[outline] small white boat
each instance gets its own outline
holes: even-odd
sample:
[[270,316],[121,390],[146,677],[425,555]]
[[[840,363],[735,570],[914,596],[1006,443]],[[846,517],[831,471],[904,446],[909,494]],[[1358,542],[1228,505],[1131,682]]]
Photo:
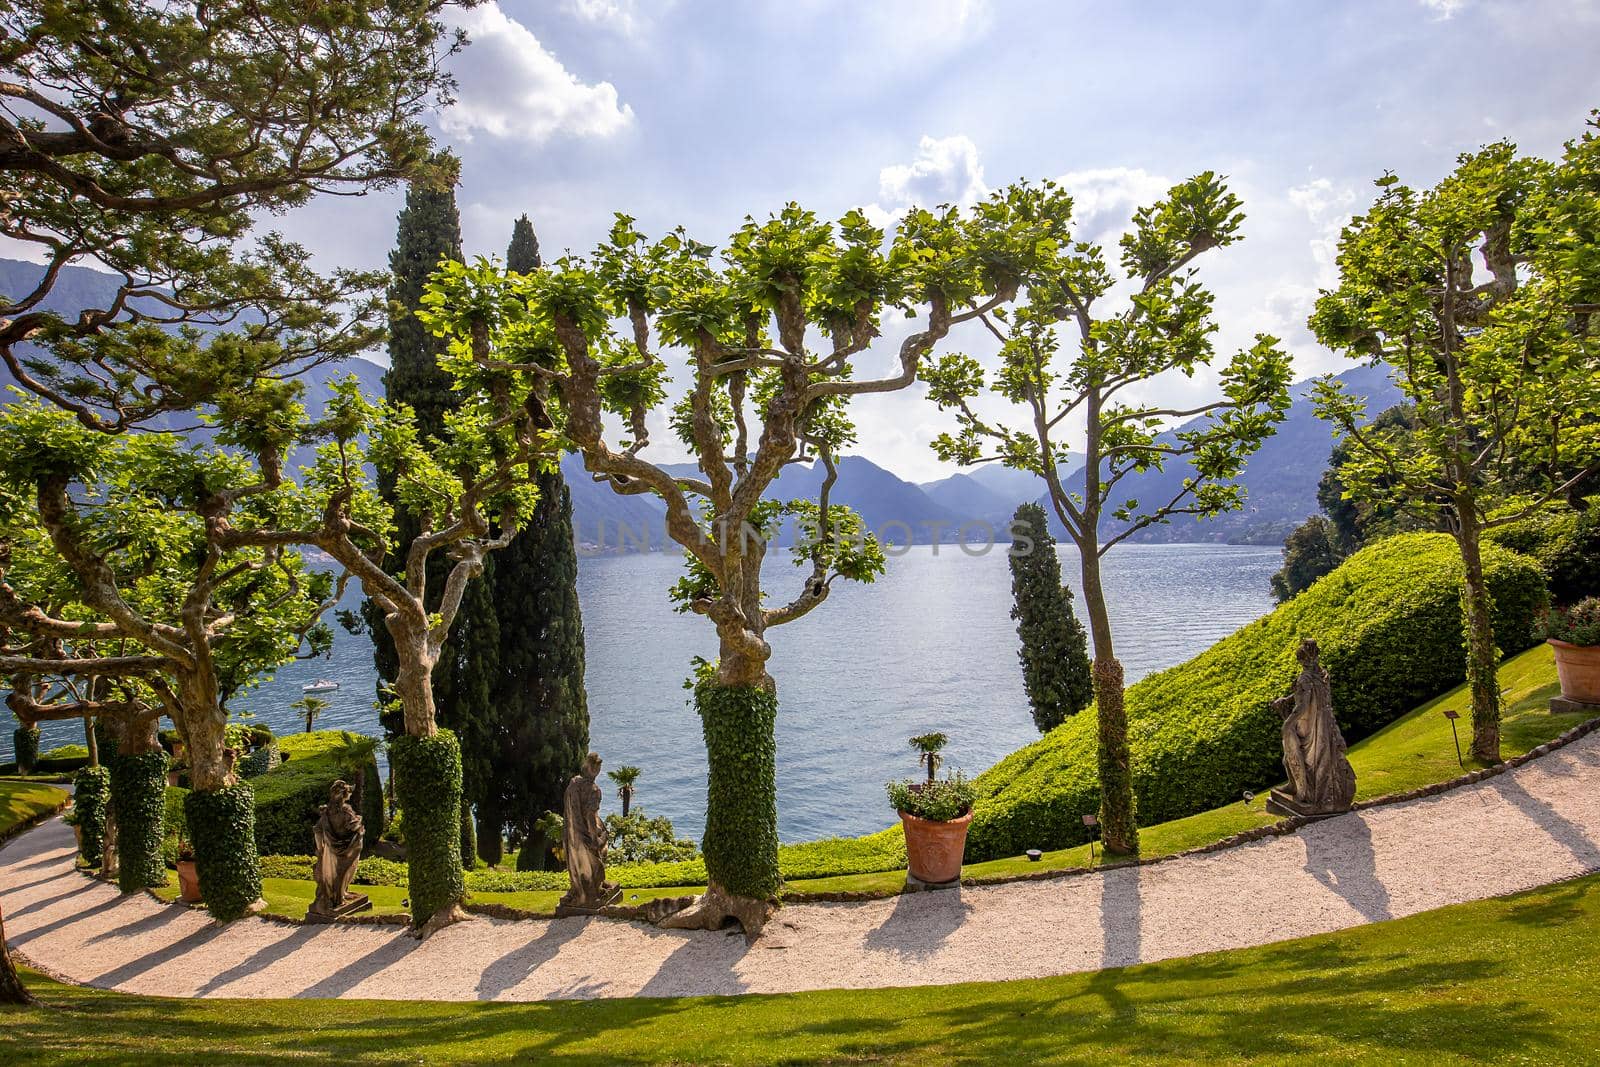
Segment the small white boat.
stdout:
[[340,687],[338,682],[326,679],[319,679],[302,687],[302,692],[308,694],[312,694],[335,691]]

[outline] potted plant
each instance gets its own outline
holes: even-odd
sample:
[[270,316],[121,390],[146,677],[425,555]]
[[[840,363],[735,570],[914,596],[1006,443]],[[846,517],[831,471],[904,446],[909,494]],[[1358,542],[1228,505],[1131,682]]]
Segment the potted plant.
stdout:
[[1563,699],[1579,703],[1600,705],[1600,597],[1587,597],[1568,608],[1549,610],[1540,625],[1538,635],[1544,638],[1553,650]]
[[179,878],[180,900],[188,904],[198,904],[203,900],[192,846],[186,837],[179,836],[177,847],[177,856],[175,864]]
[[942,759],[939,753],[949,739],[944,734],[934,733],[912,738],[910,743],[919,753],[919,762],[928,770],[925,781],[895,780],[887,784],[888,797],[901,818],[905,833],[910,878],[928,884],[949,884],[959,879],[975,795],[972,784],[959,772],[953,777],[938,780],[936,773]]

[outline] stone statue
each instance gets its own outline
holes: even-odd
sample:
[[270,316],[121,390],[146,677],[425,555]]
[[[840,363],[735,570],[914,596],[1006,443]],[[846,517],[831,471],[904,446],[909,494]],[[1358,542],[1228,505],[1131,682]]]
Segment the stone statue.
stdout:
[[1319,662],[1319,649],[1315,640],[1304,639],[1296,653],[1303,670],[1295,680],[1292,695],[1275,700],[1272,706],[1282,718],[1283,761],[1288,773],[1288,790],[1272,790],[1267,809],[1281,815],[1331,815],[1349,810],[1355,795],[1355,773],[1347,758],[1347,748],[1334,716],[1329,678]]
[[371,905],[367,895],[350,893],[349,888],[355,876],[363,845],[364,822],[349,803],[353,789],[344,781],[335,781],[331,787],[329,803],[320,809],[320,816],[313,830],[317,851],[314,864],[316,896],[307,913],[307,921],[327,922],[346,915],[370,909]]
[[614,884],[605,880],[604,866],[608,835],[600,813],[600,790],[596,780],[601,770],[601,757],[591,751],[582,765],[581,772],[571,779],[565,791],[563,806],[563,848],[571,885],[557,906],[557,915],[592,914],[616,902],[622,891]]

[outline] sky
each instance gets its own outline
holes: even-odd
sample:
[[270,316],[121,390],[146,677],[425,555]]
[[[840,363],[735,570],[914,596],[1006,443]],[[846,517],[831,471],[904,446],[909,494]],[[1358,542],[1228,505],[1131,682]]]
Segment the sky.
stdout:
[[[1076,194],[1081,233],[1113,242],[1135,207],[1156,200],[1173,182],[1207,169],[1222,173],[1245,203],[1245,241],[1201,258],[1201,277],[1217,292],[1218,365],[1261,330],[1284,340],[1302,377],[1349,366],[1313,341],[1303,324],[1319,287],[1332,285],[1338,229],[1373,198],[1372,180],[1390,170],[1414,186],[1437,182],[1461,152],[1504,138],[1535,154],[1554,156],[1600,102],[1600,3],[1472,0],[1079,3],[996,0],[747,0],[738,4],[664,0],[500,0],[451,16],[474,41],[454,62],[458,103],[430,120],[440,141],[462,158],[460,200],[466,252],[503,255],[516,216],[530,214],[546,256],[594,247],[618,210],[636,216],[649,235],[683,223],[698,240],[720,244],[748,214],[762,217],[792,200],[832,218],[858,205],[889,221],[911,204],[966,203],[1019,178],[1056,178]],[[322,265],[382,266],[393,242],[398,193],[317,202],[272,224],[313,249]],[[917,389],[856,401],[860,453],[915,481],[948,474],[927,443],[952,424]],[[1152,382],[1142,398],[1190,402],[1207,396],[1212,378]],[[894,357],[895,323],[858,370],[885,370]],[[959,345],[982,357],[983,338],[964,337]],[[682,458],[672,447],[653,448],[664,461]]]

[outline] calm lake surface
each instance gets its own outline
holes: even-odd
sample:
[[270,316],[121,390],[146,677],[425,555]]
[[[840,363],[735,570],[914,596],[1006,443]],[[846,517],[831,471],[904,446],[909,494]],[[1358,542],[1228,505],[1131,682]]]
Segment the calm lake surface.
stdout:
[[[949,545],[913,547],[890,559],[886,575],[870,587],[837,582],[829,600],[806,618],[768,633],[775,650],[770,669],[779,685],[778,764],[780,835],[786,841],[872,832],[894,821],[883,792],[886,779],[914,775],[919,770],[906,738],[936,729],[950,734],[946,768],[975,774],[1037,736],[1022,688],[1006,555],[1001,547],[977,557]],[[714,657],[717,646],[708,620],[675,614],[664,592],[682,571],[677,555],[651,554],[583,558],[579,567],[586,636],[592,747],[613,767],[630,763],[642,768],[635,805],[672,819],[681,835],[697,839],[703,830],[705,760],[699,722],[682,687],[694,655]],[[1282,560],[1277,548],[1206,545],[1120,545],[1103,565],[1119,654],[1130,681],[1181,662],[1272,608],[1268,579]],[[378,734],[369,639],[337,631],[332,658],[288,665],[266,684],[234,701],[282,734],[304,728],[289,705],[311,679],[329,678],[341,684],[316,726]],[[783,553],[768,560],[767,586],[774,601],[786,600],[802,576]],[[44,747],[83,740],[78,723],[44,723]],[[1075,594],[1077,560],[1063,558]],[[10,729],[0,733],[5,759],[11,759]]]

